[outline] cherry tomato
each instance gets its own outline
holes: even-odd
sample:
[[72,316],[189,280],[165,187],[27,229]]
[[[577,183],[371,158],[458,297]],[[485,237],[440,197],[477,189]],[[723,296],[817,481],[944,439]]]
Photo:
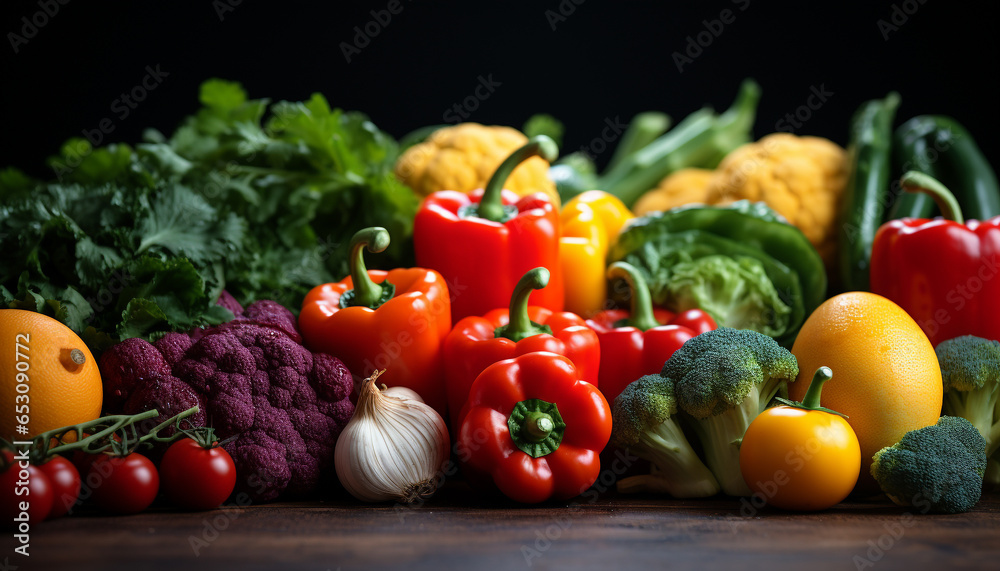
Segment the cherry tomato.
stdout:
[[194,510],[206,510],[213,509],[221,505],[233,491],[236,481],[236,471],[234,463],[229,454],[221,447],[205,448],[190,438],[185,438],[172,444],[165,453],[160,464],[160,470],[163,490],[167,498],[178,507]]
[[71,461],[81,476],[85,476],[89,471],[91,464],[101,455],[97,454],[89,454],[80,450],[76,450],[72,452]]
[[119,514],[128,514],[141,512],[151,504],[157,495],[159,487],[159,475],[153,463],[142,454],[132,453],[124,457],[102,454],[91,464],[87,478],[88,485],[93,483],[93,498],[96,505],[103,510]]
[[[0,527],[13,529],[19,532],[27,532],[31,526],[45,520],[52,507],[52,488],[47,477],[37,466],[29,465],[25,468],[18,462],[14,460],[14,455],[8,451],[3,452],[10,466],[0,474]],[[27,503],[27,510],[22,510],[22,503]],[[26,512],[27,521],[22,521]]]
[[860,473],[861,455],[858,439],[848,422],[841,416],[819,406],[820,387],[832,374],[828,368],[822,367],[817,372],[803,402],[790,406],[780,406],[769,408],[756,417],[745,432],[740,449],[740,465],[742,474],[749,487],[771,505],[788,510],[813,511],[826,509],[842,501],[854,488]]
[[53,498],[52,507],[48,515],[48,519],[58,518],[68,513],[78,500],[81,488],[81,479],[77,468],[68,460],[60,456],[56,456],[38,467],[47,476],[52,488]]

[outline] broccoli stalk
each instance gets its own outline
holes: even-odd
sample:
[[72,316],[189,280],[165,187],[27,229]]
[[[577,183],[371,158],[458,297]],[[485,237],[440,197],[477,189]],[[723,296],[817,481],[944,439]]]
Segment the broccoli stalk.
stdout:
[[913,506],[925,513],[963,513],[973,508],[981,497],[984,471],[986,466],[986,441],[969,421],[960,417],[942,416],[937,424],[908,432],[897,444],[882,449],[874,455],[871,473],[883,491],[895,503],[902,506]]
[[613,440],[616,445],[629,449],[631,453],[648,460],[652,463],[651,474],[628,477],[618,483],[618,490],[625,493],[634,492],[653,492],[666,493],[677,498],[689,498],[713,496],[719,492],[719,485],[712,473],[702,462],[686,438],[682,429],[673,416],[677,411],[672,384],[660,375],[647,375],[630,384],[615,400],[613,415]]
[[986,471],[984,477],[984,484],[994,488],[1000,487],[1000,452],[996,452],[988,458]]
[[743,479],[739,463],[739,450],[743,436],[751,422],[769,405],[775,396],[787,396],[787,383],[794,380],[798,373],[798,364],[794,356],[768,336],[754,331],[723,328],[698,335],[685,343],[665,364],[661,374],[673,384],[678,408],[694,419],[690,424],[702,445],[706,462],[720,484],[722,492],[735,496],[749,496],[752,492]]
[[[988,461],[984,479],[984,482],[993,488],[1000,488],[1000,448],[996,445],[1000,439],[996,432],[996,424],[994,424],[992,435],[992,440],[989,441],[988,446],[992,446],[993,450],[988,456]],[[1000,399],[997,399],[994,411],[994,419],[1000,419]]]
[[944,393],[943,414],[965,418],[976,428],[987,442],[986,455],[989,459],[985,479],[986,483],[995,486],[1000,484],[1000,398],[1000,342],[967,335],[944,341],[937,346],[936,351],[941,368]]
[[[734,496],[750,496],[752,492],[745,482],[739,467],[739,455],[742,438],[750,424],[779,392],[779,388],[787,388],[786,383],[770,382],[761,391],[757,386],[753,387],[742,402],[723,413],[703,418],[695,418],[690,425],[702,444],[707,463],[717,477],[722,489],[726,494]],[[787,397],[787,389],[781,393]]]
[[1000,419],[996,415],[1000,385],[994,382],[990,388],[980,388],[965,391],[953,388],[949,391],[946,387],[944,408],[947,414],[964,418],[971,422],[989,443],[989,450],[990,454],[996,451],[1000,440]]

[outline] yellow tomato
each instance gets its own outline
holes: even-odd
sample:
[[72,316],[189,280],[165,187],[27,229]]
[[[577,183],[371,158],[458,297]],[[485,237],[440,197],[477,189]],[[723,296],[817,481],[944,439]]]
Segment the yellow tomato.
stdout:
[[778,406],[765,410],[748,427],[740,447],[740,465],[742,474],[749,487],[770,505],[789,510],[814,511],[826,509],[842,501],[854,488],[860,474],[861,454],[858,439],[850,425],[843,417],[819,406],[821,384],[831,377],[829,368],[822,367],[818,370],[803,402],[788,406]]

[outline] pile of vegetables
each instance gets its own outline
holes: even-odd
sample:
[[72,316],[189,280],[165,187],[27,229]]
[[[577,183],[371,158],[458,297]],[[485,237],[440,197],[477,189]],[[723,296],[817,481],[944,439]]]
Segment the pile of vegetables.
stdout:
[[[558,154],[564,127],[550,115],[535,116],[522,129],[468,123],[422,129],[397,142],[359,113],[332,108],[320,94],[302,102],[251,100],[238,84],[212,79],[201,86],[201,108],[169,136],[149,130],[140,144],[95,148],[73,139],[51,160],[57,181],[36,180],[11,167],[0,172],[0,307],[48,313],[79,334],[99,357],[105,418],[4,445],[0,484],[9,487],[20,470],[63,470],[68,452],[85,451],[83,469],[67,479],[69,505],[35,505],[31,519],[54,517],[77,502],[81,478],[107,464],[113,473],[142,469],[163,479],[132,497],[126,484],[93,488],[97,506],[118,513],[145,510],[160,490],[175,506],[212,510],[234,494],[253,502],[312,496],[335,478],[359,501],[421,503],[458,471],[481,493],[498,492],[522,504],[574,498],[595,485],[609,443],[650,461],[618,482],[618,490],[686,498],[758,495],[774,507],[821,511],[876,484],[893,502],[945,513],[967,512],[979,501],[983,483],[1000,485],[1000,329],[1000,291],[981,273],[985,256],[1000,252],[1000,190],[990,167],[963,128],[943,116],[916,117],[892,132],[899,95],[864,103],[851,121],[847,150],[824,138],[783,134],[751,136],[761,87],[747,79],[727,112],[699,109],[673,127],[662,112],[641,113],[631,122],[602,174],[584,153]],[[923,384],[936,422],[893,432],[890,419],[907,414],[902,403],[865,424],[822,406],[859,382],[848,365],[828,366],[839,343],[800,344],[819,324],[863,347],[896,342],[892,372],[910,374],[931,363]],[[878,300],[878,311],[829,295],[842,289]],[[871,430],[885,439],[863,455]],[[872,324],[870,339],[848,325]],[[233,469],[212,473],[206,466],[218,462]],[[947,220],[927,220],[935,205]],[[925,160],[932,144],[941,157]]]

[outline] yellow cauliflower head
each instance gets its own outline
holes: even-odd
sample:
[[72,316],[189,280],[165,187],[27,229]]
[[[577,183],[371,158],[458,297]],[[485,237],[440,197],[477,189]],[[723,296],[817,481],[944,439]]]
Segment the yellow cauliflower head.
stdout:
[[703,203],[708,204],[708,189],[709,183],[713,176],[713,171],[709,169],[693,168],[685,168],[674,172],[663,179],[657,187],[647,192],[637,200],[632,209],[636,216],[643,216],[655,211],[664,211],[676,207],[694,203]]
[[[437,130],[425,141],[406,150],[396,162],[395,175],[419,196],[424,196],[440,190],[451,190],[467,192],[484,187],[498,166],[510,153],[527,143],[527,137],[515,129],[503,126],[486,126],[476,123],[463,123]],[[542,191],[558,206],[559,198],[555,185],[548,177],[549,163],[540,157],[533,157],[519,164],[503,186],[521,196]]]
[[708,184],[708,204],[725,204],[739,200],[763,201],[801,230],[815,247],[828,266],[832,267],[836,252],[838,214],[848,175],[847,155],[844,149],[825,138],[776,133],[734,150],[723,159]]

